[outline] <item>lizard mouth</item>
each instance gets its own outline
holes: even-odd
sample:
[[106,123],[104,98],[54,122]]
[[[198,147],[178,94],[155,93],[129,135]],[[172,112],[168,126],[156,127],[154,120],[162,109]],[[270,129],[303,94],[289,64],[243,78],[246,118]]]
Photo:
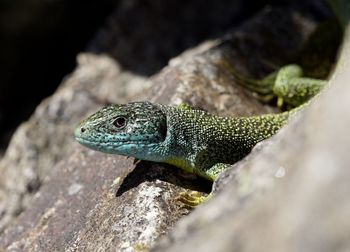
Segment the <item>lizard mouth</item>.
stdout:
[[146,140],[138,140],[122,139],[118,139],[118,141],[110,141],[104,140],[106,141],[94,140],[89,139],[79,136],[75,136],[76,140],[81,144],[89,146],[89,147],[94,146],[111,146],[118,147],[123,145],[134,144],[144,144],[148,141]]
[[161,139],[156,139],[156,137],[151,135],[141,135],[125,134],[121,136],[115,135],[95,134],[97,135],[89,134],[89,129],[82,126],[75,128],[74,135],[76,140],[81,144],[94,149],[98,150],[108,148],[117,148],[126,145],[141,145],[139,146],[153,145],[163,140]]
[[81,144],[91,149],[99,151],[106,153],[124,155],[128,155],[135,156],[138,152],[143,150],[145,148],[151,148],[157,145],[154,143],[149,143],[148,141],[144,140],[126,140],[116,141],[97,141],[80,137],[76,137],[76,140]]

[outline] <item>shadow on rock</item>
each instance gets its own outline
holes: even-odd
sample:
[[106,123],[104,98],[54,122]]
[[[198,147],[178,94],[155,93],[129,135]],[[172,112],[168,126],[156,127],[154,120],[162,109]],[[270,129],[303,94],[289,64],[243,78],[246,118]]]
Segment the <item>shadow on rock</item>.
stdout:
[[154,163],[145,161],[137,162],[135,169],[127,175],[117,191],[116,194],[117,197],[121,196],[124,193],[146,181],[154,181],[158,180],[174,184],[187,189],[209,193],[212,187],[212,182],[192,174],[187,173],[175,167],[170,165]]

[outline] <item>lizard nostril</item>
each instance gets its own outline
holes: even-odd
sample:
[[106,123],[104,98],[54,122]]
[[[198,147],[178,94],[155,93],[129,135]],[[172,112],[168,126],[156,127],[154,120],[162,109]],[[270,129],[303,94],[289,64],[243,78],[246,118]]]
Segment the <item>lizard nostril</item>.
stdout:
[[86,129],[82,127],[81,129],[81,133],[83,133],[87,130]]

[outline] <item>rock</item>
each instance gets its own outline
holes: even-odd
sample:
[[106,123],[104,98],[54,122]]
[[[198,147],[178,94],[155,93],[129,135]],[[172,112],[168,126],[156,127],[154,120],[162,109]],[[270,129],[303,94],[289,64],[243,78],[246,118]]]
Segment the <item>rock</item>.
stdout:
[[[0,170],[4,172],[7,181],[1,192],[2,211],[6,214],[2,220],[3,226],[10,221],[15,213],[21,213],[0,237],[0,248],[12,251],[41,251],[64,250],[68,251],[101,250],[141,251],[149,249],[159,237],[167,233],[177,220],[190,212],[176,198],[182,192],[189,190],[208,191],[209,184],[204,185],[204,181],[170,166],[144,162],[134,165],[131,159],[119,156],[112,156],[88,150],[73,142],[71,134],[74,125],[89,112],[109,102],[125,102],[138,92],[126,92],[127,97],[123,97],[123,93],[112,92],[113,89],[121,90],[138,82],[141,86],[139,92],[147,93],[142,89],[152,84],[151,94],[137,95],[138,99],[145,96],[157,102],[177,104],[183,102],[223,115],[245,115],[266,113],[275,110],[259,102],[248,92],[234,83],[230,67],[237,66],[249,75],[263,75],[271,71],[271,62],[275,65],[285,64],[288,56],[297,52],[315,27],[316,22],[305,13],[292,9],[266,9],[223,40],[210,41],[181,55],[175,59],[157,75],[151,78],[150,82],[127,71],[122,71],[118,63],[106,56],[83,55],[79,57],[79,67],[65,82],[55,95],[42,103],[30,121],[17,131],[9,149],[0,165]],[[39,181],[32,186],[34,194],[33,198],[27,194],[30,181]],[[259,52],[253,65],[250,56],[252,51]],[[270,47],[273,41],[274,51],[278,50],[280,54],[271,54],[271,50],[262,50]],[[226,209],[223,203],[223,213],[230,211],[230,205]],[[12,164],[18,164],[16,170],[11,170]],[[285,30],[285,36],[280,36],[280,29]],[[213,217],[219,213],[218,208],[215,213],[211,212]],[[250,193],[249,185],[245,190]],[[293,28],[286,30],[286,25]],[[236,62],[230,61],[233,56]],[[298,39],[291,39],[297,35]]]
[[[0,222],[0,230],[5,226],[12,217],[17,215],[30,204],[29,202],[33,195],[40,187],[48,173],[52,170],[55,164],[72,152],[71,146],[73,142],[72,130],[77,122],[100,106],[106,101],[123,102],[127,101],[126,92],[130,97],[133,93],[127,90],[124,85],[136,86],[140,88],[133,91],[136,92],[146,86],[144,79],[121,71],[119,67],[114,60],[106,56],[98,56],[83,54],[78,57],[79,67],[51,98],[45,100],[36,110],[33,116],[17,130],[4,157],[0,162],[0,170],[2,175],[0,185],[0,211],[2,215]],[[115,87],[116,80],[123,92],[115,93],[109,91]],[[104,83],[103,88],[98,88],[100,82]]]

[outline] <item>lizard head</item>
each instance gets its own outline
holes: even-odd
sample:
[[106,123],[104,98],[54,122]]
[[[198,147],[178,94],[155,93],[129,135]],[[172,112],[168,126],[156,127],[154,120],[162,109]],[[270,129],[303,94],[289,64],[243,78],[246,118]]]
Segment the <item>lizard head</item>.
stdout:
[[102,109],[81,122],[75,130],[75,137],[78,142],[90,148],[103,152],[116,154],[130,156],[145,160],[156,161],[156,157],[153,157],[159,148],[160,144],[165,140],[167,132],[167,125],[166,114],[160,108],[160,104],[153,104],[149,102],[136,102],[126,104],[109,106]]

